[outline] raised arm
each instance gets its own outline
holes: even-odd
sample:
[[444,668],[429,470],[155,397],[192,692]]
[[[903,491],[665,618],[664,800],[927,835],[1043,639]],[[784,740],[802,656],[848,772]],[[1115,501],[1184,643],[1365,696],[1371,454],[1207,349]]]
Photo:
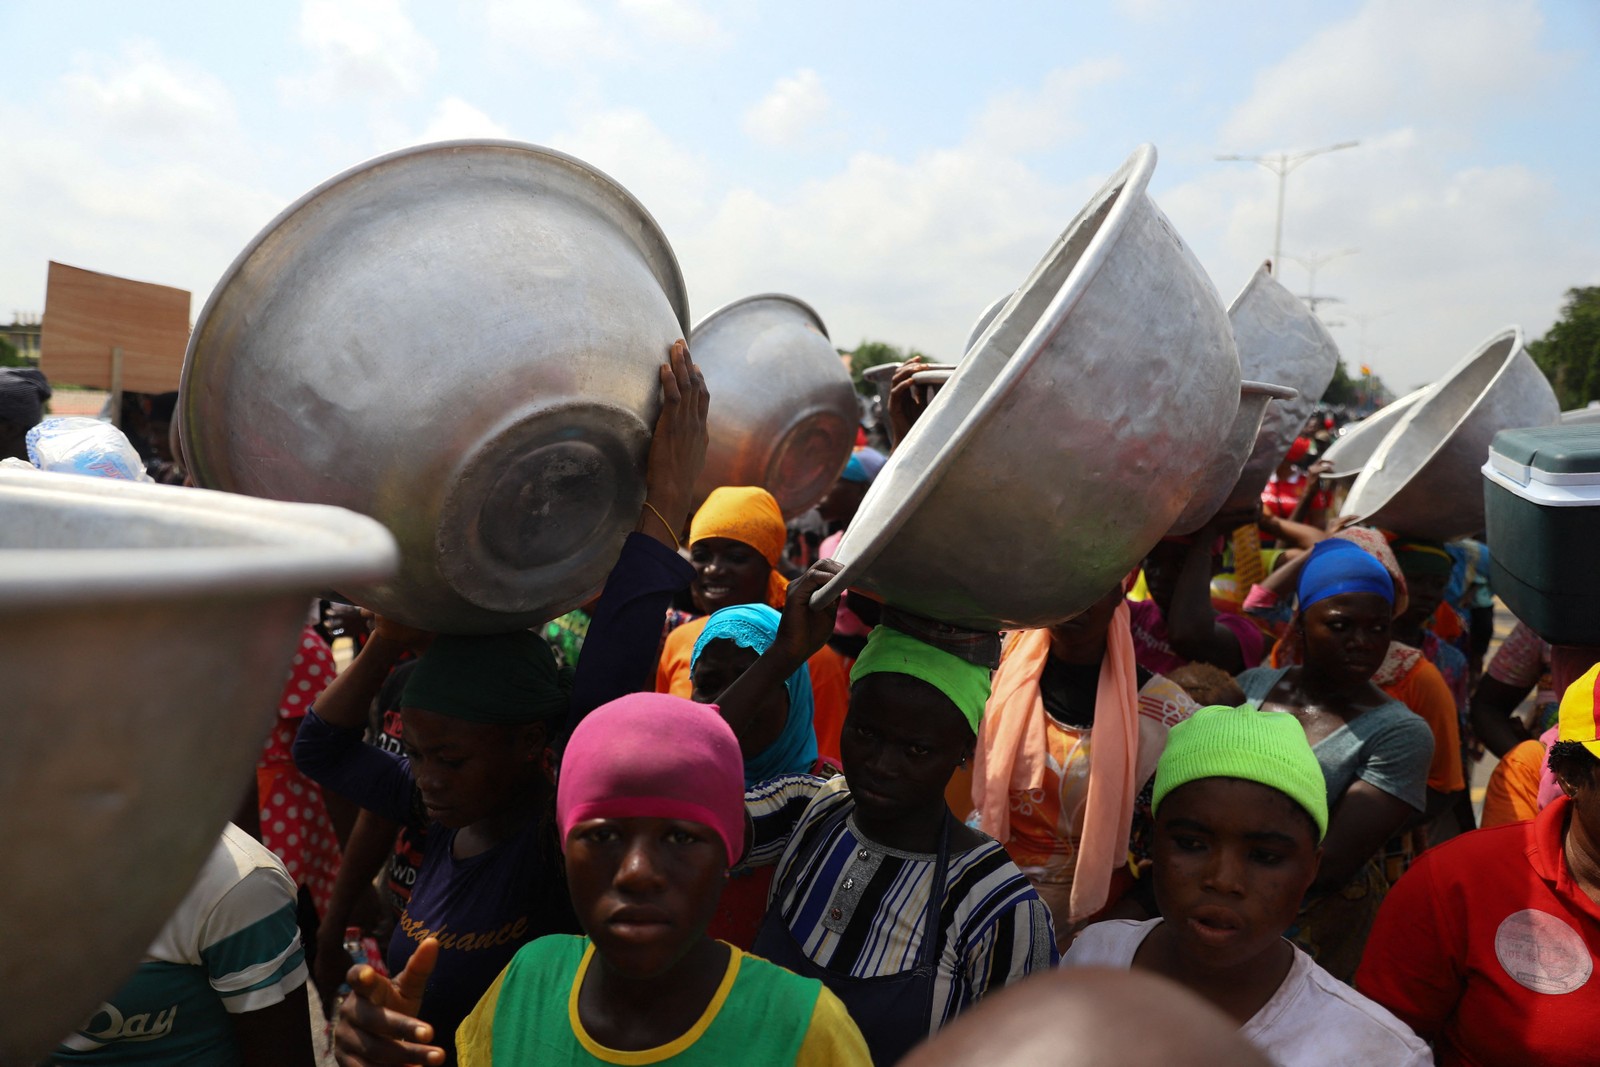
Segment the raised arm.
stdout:
[[746,672],[727,687],[718,702],[723,717],[741,738],[761,733],[763,711],[771,708],[770,696],[784,685],[785,680],[826,644],[833,631],[839,601],[835,598],[821,608],[813,608],[810,602],[813,594],[842,568],[832,560],[820,560],[791,583],[775,641]]
[[709,393],[682,340],[673,345],[669,361],[660,370],[663,404],[652,441],[647,472],[647,496],[634,532],[628,536],[594,612],[575,677],[567,727],[571,730],[590,710],[620,696],[652,688],[664,617],[674,595],[693,581],[694,568],[678,554],[677,533],[684,527],[693,503],[693,487],[705,463]]

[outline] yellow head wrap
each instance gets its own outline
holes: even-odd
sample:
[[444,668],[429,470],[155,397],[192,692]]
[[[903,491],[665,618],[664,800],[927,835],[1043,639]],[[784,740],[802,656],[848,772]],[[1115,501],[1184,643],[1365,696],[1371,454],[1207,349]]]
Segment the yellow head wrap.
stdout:
[[709,538],[724,538],[747,544],[761,554],[771,569],[768,579],[768,604],[776,609],[782,610],[788,583],[777,568],[787,539],[787,528],[780,508],[772,495],[760,487],[742,486],[738,487],[719,487],[711,492],[694,516],[690,530],[690,544]]

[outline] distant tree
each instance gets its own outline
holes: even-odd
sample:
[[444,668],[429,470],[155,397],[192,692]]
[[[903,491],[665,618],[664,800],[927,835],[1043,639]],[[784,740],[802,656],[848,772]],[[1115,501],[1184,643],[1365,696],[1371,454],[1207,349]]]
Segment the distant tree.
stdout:
[[1542,338],[1528,343],[1529,354],[1549,378],[1563,410],[1581,407],[1600,397],[1600,286],[1569,288],[1562,314]]
[[30,365],[20,354],[18,349],[5,338],[0,337],[0,366],[19,366]]
[[875,392],[875,387],[865,383],[862,377],[862,372],[873,366],[888,363],[898,363],[915,356],[922,355],[917,349],[913,348],[908,351],[898,346],[880,341],[868,341],[864,340],[850,353],[851,361],[851,374],[857,389],[864,394],[870,395]]
[[1320,399],[1322,403],[1332,405],[1350,405],[1356,403],[1358,385],[1349,375],[1341,357],[1336,364],[1332,379]]

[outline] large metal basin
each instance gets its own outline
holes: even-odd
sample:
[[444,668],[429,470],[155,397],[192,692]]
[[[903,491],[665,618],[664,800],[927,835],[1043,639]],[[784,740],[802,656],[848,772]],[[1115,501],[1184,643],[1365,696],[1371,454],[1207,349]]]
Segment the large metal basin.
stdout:
[[0,1065],[33,1063],[89,1016],[126,978],[188,889],[252,774],[313,594],[332,585],[383,579],[396,568],[396,547],[382,525],[340,509],[269,502],[190,489],[0,468],[0,678],[4,679],[0,714],[0,843],[9,870],[0,887],[6,935],[0,942]]
[[1233,423],[1220,447],[1216,449],[1198,481],[1199,486],[1172,529],[1173,535],[1187,535],[1201,529],[1225,506],[1239,506],[1235,489],[1242,468],[1257,443],[1265,415],[1273,402],[1291,402],[1299,396],[1296,389],[1249,380],[1241,382],[1239,404]]
[[1262,268],[1258,269],[1230,305],[1228,312],[1244,377],[1290,387],[1298,391],[1298,398],[1268,405],[1255,445],[1223,507],[1233,509],[1257,502],[1272,473],[1281,464],[1332,379],[1339,361],[1339,351],[1327,329],[1305,304]]
[[1333,468],[1322,475],[1324,480],[1337,480],[1353,478],[1360,473],[1367,461],[1382,443],[1388,432],[1395,427],[1410,407],[1424,396],[1429,387],[1425,386],[1393,401],[1349,427],[1320,458],[1332,464]]
[[847,584],[925,617],[977,629],[1045,626],[1072,616],[1104,594],[1168,531],[1193,494],[1196,480],[1234,420],[1239,400],[1238,360],[1224,310],[1205,272],[1145,192],[1157,155],[1147,144],[1136,151],[1071,224],[985,330],[875,480],[835,554],[844,570],[819,597]]
[[715,404],[705,467],[695,493],[702,500],[718,486],[760,485],[772,493],[786,517],[801,515],[824,497],[849,460],[860,415],[854,387],[817,312],[806,303],[783,294],[763,294],[740,299],[713,312],[694,327],[690,345],[696,364],[702,367]]
[[200,314],[186,357],[180,415],[187,468],[201,485],[269,498],[337,504],[381,520],[399,541],[403,565],[394,580],[341,590],[348,598],[409,623],[447,632],[490,632],[528,627],[566,611],[599,590],[642,506],[647,446],[659,405],[659,366],[689,323],[683,280],[667,240],[644,208],[620,186],[580,161],[538,146],[496,141],[455,141],[409,149],[361,164],[308,193],[268,225],[230,266]]
[[1342,507],[1341,514],[1363,516],[1369,524],[1411,536],[1444,541],[1474,534],[1484,529],[1484,505],[1480,473],[1494,435],[1502,429],[1548,425],[1558,421],[1560,410],[1551,386],[1525,349],[1521,329],[1513,327],[1492,337],[1462,361],[1403,414],[1359,473]]
[[1559,420],[1562,425],[1582,425],[1600,423],[1600,402],[1591,402],[1588,406],[1561,412]]
[[996,299],[986,306],[975,321],[969,332],[963,352],[970,350],[986,330],[988,326],[1010,299],[1012,294],[1009,293]]

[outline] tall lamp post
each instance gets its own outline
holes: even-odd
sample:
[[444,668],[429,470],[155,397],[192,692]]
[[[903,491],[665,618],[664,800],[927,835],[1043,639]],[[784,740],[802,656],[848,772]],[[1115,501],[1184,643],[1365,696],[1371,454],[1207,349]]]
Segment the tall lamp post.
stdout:
[[1307,295],[1303,297],[1314,314],[1317,310],[1319,304],[1332,301],[1337,301],[1337,297],[1317,296],[1315,292],[1315,280],[1317,272],[1321,266],[1333,260],[1360,252],[1355,248],[1347,248],[1336,252],[1298,256],[1290,255],[1286,257],[1302,265],[1308,271],[1308,280]]
[[1279,272],[1284,209],[1284,196],[1287,175],[1306,161],[1316,156],[1357,146],[1360,141],[1350,141],[1293,153],[1285,152],[1256,156],[1232,154],[1214,157],[1219,161],[1242,161],[1256,163],[1275,173],[1278,179],[1276,223],[1272,262],[1272,272],[1275,277]]

